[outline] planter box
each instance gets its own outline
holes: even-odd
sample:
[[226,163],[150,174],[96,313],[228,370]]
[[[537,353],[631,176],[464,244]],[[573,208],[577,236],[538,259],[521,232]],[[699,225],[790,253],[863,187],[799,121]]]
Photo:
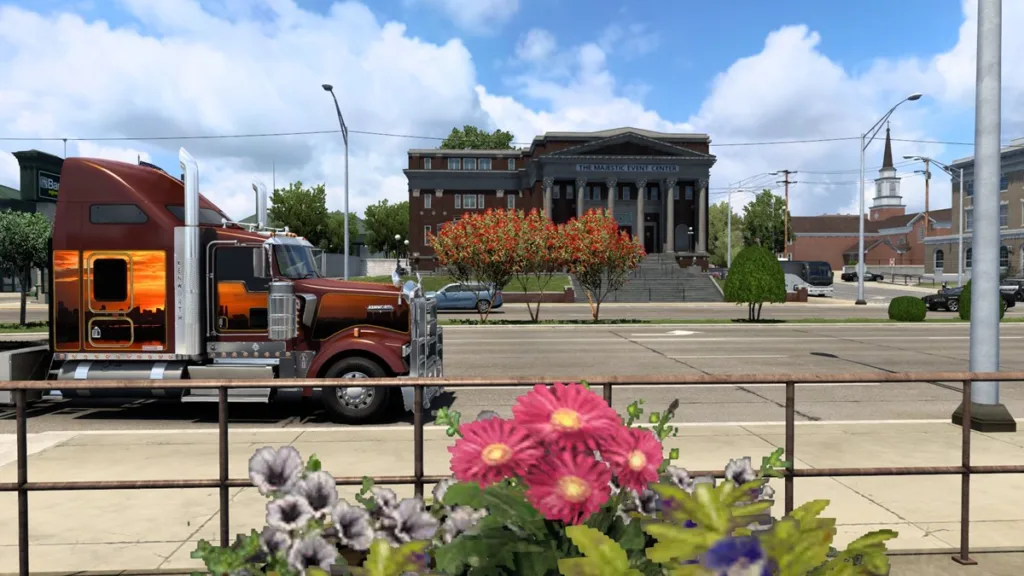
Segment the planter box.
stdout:
[[786,302],[808,302],[808,293],[806,289],[802,288],[795,292],[787,292],[786,298]]

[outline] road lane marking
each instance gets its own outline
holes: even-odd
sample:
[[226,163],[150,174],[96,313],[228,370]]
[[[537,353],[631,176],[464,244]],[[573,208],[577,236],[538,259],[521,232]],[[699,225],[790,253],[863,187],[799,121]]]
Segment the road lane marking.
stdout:
[[789,356],[785,355],[674,355],[667,357],[673,359],[720,359],[724,358],[726,359],[741,358],[785,358]]
[[[268,428],[253,428],[234,426],[234,432],[255,433],[284,433],[293,434],[297,430],[316,432],[349,432],[358,431],[373,432],[406,431],[411,432],[412,426],[408,424],[395,425],[315,426],[296,426]],[[208,428],[116,430],[92,430],[57,432],[30,433],[30,438],[50,434],[66,434],[72,436],[102,436],[159,435],[216,434],[218,431],[215,424]],[[947,417],[943,419],[875,420],[847,420],[795,421],[796,426],[838,426],[861,425],[908,425],[946,424],[959,430]],[[784,421],[728,421],[726,422],[672,422],[673,426],[689,428],[752,426],[785,426]],[[443,431],[448,428],[444,426],[424,425],[424,431]],[[637,422],[634,426],[648,427],[653,425]],[[1024,423],[1024,418],[1015,418],[1016,422]],[[6,436],[13,436],[13,434],[0,435],[0,441]]]

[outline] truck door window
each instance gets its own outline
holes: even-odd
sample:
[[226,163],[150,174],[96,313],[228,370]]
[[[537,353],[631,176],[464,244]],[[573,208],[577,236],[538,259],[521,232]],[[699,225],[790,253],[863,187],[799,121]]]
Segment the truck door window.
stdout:
[[129,277],[127,260],[120,258],[99,258],[92,261],[92,282],[93,300],[99,303],[121,303],[129,300]]
[[269,287],[269,279],[255,277],[253,267],[253,250],[260,249],[250,246],[227,246],[214,249],[214,275],[216,287],[216,327],[218,332],[264,332],[268,329],[267,314],[267,302]]
[[147,215],[135,204],[98,204],[90,206],[90,224],[142,224],[148,221]]

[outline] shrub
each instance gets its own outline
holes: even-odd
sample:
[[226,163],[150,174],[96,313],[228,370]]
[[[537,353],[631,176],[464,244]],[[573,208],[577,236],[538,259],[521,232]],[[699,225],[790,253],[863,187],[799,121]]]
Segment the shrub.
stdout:
[[919,298],[912,296],[899,296],[892,299],[888,308],[888,319],[903,322],[919,322],[924,321],[927,311],[926,304]]
[[753,321],[760,320],[761,308],[764,302],[786,302],[785,274],[777,258],[767,249],[761,246],[753,245],[744,248],[733,261],[731,268],[727,274],[723,290],[725,301],[748,304],[748,320]]
[[[958,313],[961,320],[969,321],[971,312],[971,291],[972,281],[968,281],[964,286],[959,298],[959,308]],[[1004,317],[1006,309],[1005,304],[1000,294],[999,300],[1000,312],[1000,320]]]

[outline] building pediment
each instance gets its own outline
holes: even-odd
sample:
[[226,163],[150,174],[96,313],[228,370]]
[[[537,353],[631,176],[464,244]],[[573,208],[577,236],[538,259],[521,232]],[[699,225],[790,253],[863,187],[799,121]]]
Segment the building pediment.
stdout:
[[600,139],[564,149],[545,155],[547,157],[559,158],[570,157],[640,157],[649,156],[677,158],[681,160],[696,160],[715,161],[714,156],[685,148],[651,138],[632,132],[622,134]]

